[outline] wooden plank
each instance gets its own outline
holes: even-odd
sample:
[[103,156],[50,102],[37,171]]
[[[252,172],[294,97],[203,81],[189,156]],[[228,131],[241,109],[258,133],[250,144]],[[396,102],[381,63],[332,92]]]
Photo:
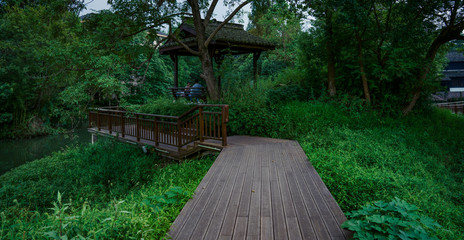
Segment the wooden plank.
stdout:
[[276,159],[279,157],[276,149],[272,148],[268,153],[271,161],[270,164],[270,181],[271,199],[272,219],[273,235],[275,239],[288,239],[287,233],[287,229],[283,207],[282,199],[280,191],[280,185],[277,173]]
[[234,187],[229,203],[220,233],[220,237],[225,236],[232,236],[234,231],[237,214],[243,186],[246,174],[250,161],[247,157],[249,149],[247,147],[243,148],[241,147],[237,149],[239,149],[243,152],[245,160],[243,162],[238,174],[236,183],[235,183]]
[[[261,216],[261,220],[260,235],[262,240],[269,239],[273,239],[272,219],[271,202],[270,176],[270,164],[271,158],[269,154],[267,154],[262,156],[262,166],[261,171],[262,175],[261,196],[261,210],[260,214]],[[270,145],[266,145],[262,148],[265,153],[269,153],[270,149]]]
[[[297,145],[297,147],[294,152],[294,153],[300,157],[307,166],[309,166],[309,172],[312,178],[320,192],[327,206],[334,218],[338,227],[347,220],[343,212],[331,194],[327,187],[323,182],[321,178],[315,169],[310,163],[305,154],[303,150],[296,141],[292,144]],[[343,234],[344,238],[352,238],[352,233],[345,229],[339,227]],[[338,235],[334,235],[335,237],[339,237]]]
[[249,212],[248,216],[247,239],[255,240],[260,239],[260,220],[261,220],[260,216],[261,194],[261,163],[266,156],[264,151],[263,146],[257,146],[254,157],[249,156],[255,161],[253,169],[253,179],[251,191],[251,195]]
[[297,161],[292,155],[289,151],[294,151],[294,149],[285,148],[289,150],[286,152],[285,159],[287,159],[291,162],[288,164],[284,164],[283,168],[288,172],[287,179],[292,197],[294,206],[296,210],[297,217],[297,221],[300,227],[301,234],[304,239],[316,239],[316,235],[315,235],[313,226],[312,224],[307,210],[303,199],[304,197],[297,182],[296,178],[300,176],[297,171],[291,167],[297,164],[293,161]]
[[239,217],[248,217],[249,215],[250,203],[251,199],[254,169],[254,165],[256,162],[256,157],[257,153],[256,148],[248,148],[246,158],[248,158],[250,162],[249,162],[242,191],[237,215]]
[[306,208],[306,212],[311,220],[311,224],[317,239],[330,239],[330,236],[325,227],[324,223],[318,210],[317,205],[312,196],[311,189],[307,185],[304,179],[304,174],[307,174],[306,169],[302,169],[299,165],[297,161],[296,162],[297,164],[290,165],[294,171],[295,175],[295,179],[302,195],[302,199],[304,204]]
[[234,187],[236,187],[239,172],[244,170],[246,164],[242,164],[243,158],[243,152],[239,151],[234,159],[228,159],[228,160],[233,160],[233,168],[236,168],[237,170],[233,176],[229,180],[224,189],[221,199],[214,212],[214,215],[209,224],[208,229],[204,238],[205,239],[217,239],[221,229],[226,213],[233,191]]
[[216,167],[221,169],[219,173],[215,175],[210,179],[211,183],[206,187],[204,192],[196,201],[197,203],[194,208],[190,215],[185,222],[184,226],[182,228],[179,233],[176,237],[180,239],[187,239],[191,236],[197,225],[202,214],[205,210],[207,203],[215,198],[216,194],[215,193],[221,190],[224,183],[221,179],[227,178],[230,171],[230,169],[225,167],[226,162],[224,159],[220,159],[217,163],[221,163]]
[[199,199],[205,194],[207,194],[207,189],[211,188],[215,181],[219,176],[223,169],[222,166],[221,159],[226,158],[230,151],[220,155],[213,164],[211,168],[207,173],[197,188],[193,197],[190,201],[188,201],[172,225],[170,230],[169,235],[177,237],[178,234],[181,233],[183,227],[193,212],[198,202],[197,198]]
[[[226,161],[227,165],[226,168],[230,169],[230,173],[226,181],[225,179],[220,180],[219,185],[220,191],[215,192],[213,196],[209,201],[206,206],[205,210],[202,215],[199,221],[200,227],[196,228],[190,239],[205,239],[205,234],[211,230],[210,236],[214,235],[218,236],[222,222],[222,218],[225,214],[226,207],[240,166],[240,162],[243,158],[241,152],[227,149],[226,151],[232,151],[234,155],[230,155]],[[223,185],[220,183],[224,181]],[[215,213],[219,211],[218,215]]]
[[270,239],[274,239],[273,234],[272,222],[272,218],[270,217],[261,217],[261,223],[260,234],[260,238],[264,240]]
[[327,205],[319,189],[312,176],[315,174],[315,170],[312,172],[313,166],[307,161],[301,161],[301,155],[300,160],[296,162],[299,166],[302,171],[305,171],[305,174],[302,175],[306,183],[308,188],[311,189],[311,193],[318,210],[319,214],[320,215],[329,234],[332,239],[339,239],[339,238],[343,239],[345,238],[338,224]]
[[292,174],[291,170],[287,172],[284,165],[293,164],[293,162],[288,160],[287,155],[287,148],[276,148],[278,152],[277,151],[278,156],[276,159],[276,164],[280,187],[280,191],[282,196],[282,201],[285,218],[287,225],[287,231],[289,239],[302,239],[300,232],[300,227],[296,217],[296,213],[293,204],[293,197],[290,191],[290,187],[287,181],[287,174]]
[[233,237],[234,240],[243,240],[246,238],[247,228],[247,224],[248,218],[246,217],[237,217]]

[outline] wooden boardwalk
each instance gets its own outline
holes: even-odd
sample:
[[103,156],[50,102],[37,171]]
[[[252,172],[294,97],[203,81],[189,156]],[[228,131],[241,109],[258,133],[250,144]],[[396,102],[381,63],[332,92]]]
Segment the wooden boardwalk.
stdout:
[[228,138],[229,144],[221,153],[196,190],[194,197],[187,203],[171,227],[169,234],[173,239],[277,239],[348,239],[351,233],[339,227],[345,220],[345,216],[299,145],[296,141],[283,140],[253,137],[234,136]]

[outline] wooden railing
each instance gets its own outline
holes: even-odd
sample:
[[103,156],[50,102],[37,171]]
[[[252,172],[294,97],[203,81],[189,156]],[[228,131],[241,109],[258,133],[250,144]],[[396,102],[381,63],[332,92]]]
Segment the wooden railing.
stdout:
[[457,102],[452,102],[440,103],[434,105],[440,108],[450,109],[453,113],[458,114],[464,114],[464,101],[461,101]]
[[194,107],[180,116],[171,116],[129,112],[119,108],[100,108],[91,110],[88,115],[89,123],[89,128],[97,128],[98,131],[106,130],[111,134],[116,133],[123,137],[129,136],[134,137],[137,142],[144,140],[154,142],[155,146],[159,146],[159,144],[164,144],[177,147],[179,152],[183,146],[198,140],[202,142],[207,139],[213,139],[222,141],[223,146],[227,146],[228,105],[206,105],[202,104]]

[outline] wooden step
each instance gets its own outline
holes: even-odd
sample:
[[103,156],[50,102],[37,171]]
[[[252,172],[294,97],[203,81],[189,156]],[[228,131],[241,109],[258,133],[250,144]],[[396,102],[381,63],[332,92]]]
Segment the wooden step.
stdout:
[[211,142],[205,142],[195,141],[195,146],[208,150],[210,150],[220,152],[223,148],[224,147],[220,144],[215,143]]

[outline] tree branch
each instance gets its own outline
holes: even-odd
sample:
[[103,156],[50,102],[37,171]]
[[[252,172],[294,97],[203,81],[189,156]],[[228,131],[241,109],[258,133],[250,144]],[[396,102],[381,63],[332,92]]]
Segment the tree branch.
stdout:
[[209,44],[214,37],[221,28],[226,24],[235,16],[238,11],[246,5],[252,1],[250,0],[246,0],[246,1],[239,5],[224,21],[213,31],[204,44],[205,44],[205,47],[208,47]]
[[206,28],[212,16],[214,10],[217,4],[218,0],[213,0],[213,1],[209,9],[208,10],[206,15],[204,19],[204,24],[205,28]]
[[192,49],[184,43],[178,39],[175,35],[171,34],[169,34],[168,37],[174,40],[187,50],[187,51],[196,56],[200,56],[200,53],[199,52]]
[[456,19],[457,11],[459,7],[460,3],[460,0],[456,0],[455,2],[454,9],[453,7],[452,12],[450,18],[450,25],[454,25],[454,23]]
[[160,19],[160,20],[149,26],[136,31],[136,32],[125,35],[122,35],[122,38],[125,38],[133,36],[141,32],[151,29],[155,27],[161,26],[163,24],[170,24],[167,22],[170,22],[171,18],[178,16],[191,15],[191,13],[187,13],[182,12],[178,13],[177,13],[166,16]]

